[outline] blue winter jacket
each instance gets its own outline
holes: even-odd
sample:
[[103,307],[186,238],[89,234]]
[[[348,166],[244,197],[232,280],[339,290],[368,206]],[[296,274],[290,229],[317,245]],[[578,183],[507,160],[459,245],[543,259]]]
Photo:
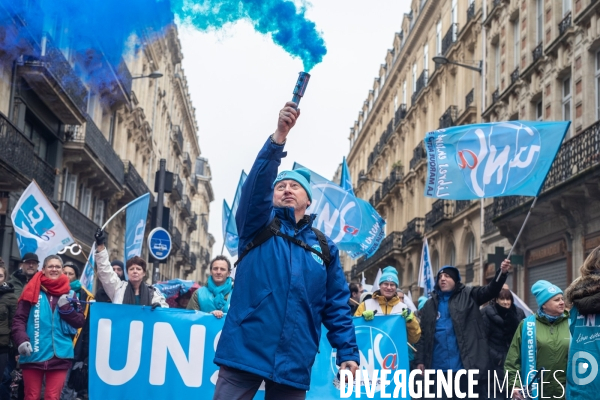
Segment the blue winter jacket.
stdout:
[[459,347],[449,309],[449,300],[453,292],[444,292],[438,291],[439,300],[438,311],[438,319],[435,328],[433,352],[432,365],[431,369],[448,370],[457,371],[464,368],[460,356]]
[[[333,348],[337,350],[337,364],[351,360],[359,363],[358,349],[348,303],[350,293],[339,260],[339,251],[332,241],[328,240],[332,260],[328,269],[318,257],[281,237],[273,237],[247,254],[237,268],[235,280],[235,289],[232,294],[230,307],[219,342],[214,363],[253,373],[275,382],[306,390],[310,388],[311,369],[318,350],[322,323],[328,329],[327,337]],[[281,220],[281,232],[294,236],[312,246],[319,243],[310,226],[315,217],[311,216],[304,224],[296,225],[293,208],[275,208],[272,203],[274,182],[281,159],[286,156],[282,146],[277,145],[268,140],[259,154],[244,184],[236,219],[239,237],[239,253],[276,216]]]

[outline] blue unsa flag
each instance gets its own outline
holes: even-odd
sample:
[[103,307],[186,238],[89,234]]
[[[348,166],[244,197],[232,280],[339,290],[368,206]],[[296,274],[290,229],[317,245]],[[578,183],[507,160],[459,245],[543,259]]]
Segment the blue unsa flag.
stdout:
[[239,239],[235,217],[238,209],[244,183],[247,177],[246,171],[242,171],[230,210],[226,202],[224,202],[223,215],[223,222],[226,226],[223,230],[224,236],[224,244],[232,257],[238,256],[238,249]]
[[[342,173],[342,187],[311,171],[310,183],[313,194],[313,200],[307,212],[317,214],[313,226],[323,232],[337,245],[339,249],[347,252],[351,258],[355,259],[364,255],[369,257],[376,252],[385,235],[385,221],[369,203],[362,199],[355,197],[347,167],[343,166],[342,171],[347,171]],[[306,168],[299,164],[295,163],[293,169]]]
[[513,195],[534,196],[538,195],[571,122],[569,121],[545,122],[519,121],[509,121],[461,126],[442,129],[427,133],[424,142],[427,153],[428,172],[425,184],[425,196],[444,199],[463,200]]

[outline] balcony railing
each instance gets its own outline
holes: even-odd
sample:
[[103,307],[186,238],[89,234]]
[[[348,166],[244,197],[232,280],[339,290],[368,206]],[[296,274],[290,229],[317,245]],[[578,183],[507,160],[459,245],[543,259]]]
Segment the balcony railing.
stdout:
[[403,231],[402,236],[402,247],[406,247],[412,242],[421,239],[423,235],[424,225],[424,218],[415,218],[407,224],[407,228]]
[[189,245],[187,242],[183,242],[181,246],[180,251],[182,256],[185,261],[189,261],[190,251]]
[[187,177],[188,176],[191,174],[192,170],[192,164],[189,153],[187,152],[185,152],[183,156],[183,165],[184,173]]
[[180,154],[183,150],[183,135],[180,126],[176,125],[173,125],[172,130],[172,139],[174,143],[174,147],[177,153]]
[[542,58],[543,54],[543,42],[537,45],[532,52],[533,63],[537,62],[538,60]]
[[407,108],[406,104],[400,104],[398,108],[395,112],[394,121],[394,128],[396,128],[405,117],[406,116]]
[[458,107],[454,105],[453,105],[449,107],[439,119],[439,129],[443,129],[451,127],[455,125],[455,122],[458,118]]
[[378,249],[372,256],[367,259],[363,257],[358,260],[356,266],[353,270],[353,276],[357,276],[357,275],[373,266],[383,258],[389,255],[394,249],[399,250],[401,249],[402,239],[402,233],[400,232],[394,231],[384,238],[381,243]]
[[177,249],[181,248],[182,238],[182,237],[181,233],[177,227],[173,226],[171,230],[171,233],[174,246],[178,248]]
[[129,188],[133,194],[136,198],[141,196],[146,193],[149,193],[150,191],[148,187],[135,168],[129,160],[125,165],[125,174],[124,179],[125,183]]
[[492,104],[494,104],[499,100],[500,94],[499,89],[496,89],[492,94]]
[[457,200],[456,202],[455,200],[454,214],[455,216],[461,213],[471,207],[473,201],[469,200]]
[[183,193],[183,184],[181,179],[179,175],[177,174],[173,174],[173,184],[172,191],[170,195],[173,200],[178,201],[182,199]]
[[410,161],[410,162],[409,166],[411,170],[414,170],[415,168],[421,160],[425,160],[427,155],[425,147],[422,141],[415,148],[413,151],[413,157]]
[[465,100],[465,108],[467,108],[473,103],[474,99],[474,88],[466,95]]
[[95,240],[94,235],[98,227],[94,222],[66,201],[61,201],[59,210],[62,219],[65,223],[70,231],[80,243],[92,244]]
[[473,1],[469,6],[467,10],[467,22],[470,22],[475,16],[475,2]]
[[411,97],[412,104],[410,105],[414,105],[416,101],[420,94],[427,85],[428,83],[428,70],[424,69],[421,74],[417,80],[415,87],[415,90]]
[[395,167],[390,173],[390,174],[384,181],[381,188],[381,195],[382,199],[386,197],[395,187],[398,184],[402,181],[404,175],[402,167]]
[[518,65],[512,73],[511,73],[510,77],[511,81],[511,85],[517,82],[520,76],[520,73]]
[[182,197],[181,204],[181,210],[180,210],[183,217],[190,217],[191,215],[191,203],[189,198],[186,194]]
[[0,113],[0,158],[5,164],[19,173],[28,179],[35,179],[38,184],[49,199],[53,199],[54,195],[55,175],[54,168],[36,155],[34,148],[34,144],[21,133],[16,126],[11,123],[4,114]]
[[562,36],[571,25],[572,23],[572,14],[570,11],[561,21],[558,26],[559,30],[559,36]]
[[449,200],[437,199],[432,205],[432,209],[425,216],[425,232],[429,232],[433,230],[435,226],[436,226],[445,220],[451,219],[452,215],[451,209],[452,207],[452,202]]
[[457,23],[453,23],[448,30],[442,39],[442,45],[441,47],[442,55],[446,55],[446,54],[450,48],[457,39],[458,33],[458,25]]

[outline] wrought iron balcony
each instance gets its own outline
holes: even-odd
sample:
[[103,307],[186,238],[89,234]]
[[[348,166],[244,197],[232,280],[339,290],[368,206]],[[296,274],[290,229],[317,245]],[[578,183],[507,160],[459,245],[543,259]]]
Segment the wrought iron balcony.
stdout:
[[559,30],[559,36],[562,36],[566,31],[572,24],[572,14],[570,11],[561,21],[558,26]]
[[175,201],[178,201],[182,199],[183,193],[183,184],[181,179],[179,175],[175,174],[173,174],[173,185],[172,190],[170,194],[171,199]]
[[451,127],[455,125],[455,122],[458,118],[458,107],[454,105],[453,105],[449,107],[439,119],[439,129],[443,129]]
[[412,104],[411,105],[415,104],[417,99],[423,90],[428,84],[428,70],[424,69],[421,74],[417,80],[415,87],[415,90],[411,97]]
[[393,119],[390,119],[385,131],[383,132],[379,142],[380,148],[382,148],[386,145],[389,140],[393,135],[394,131],[394,123]]
[[22,64],[18,68],[18,72],[25,80],[31,88],[43,101],[54,114],[65,124],[79,125],[83,123],[86,112],[88,91],[67,60],[60,49],[54,46],[50,37],[46,34],[45,41],[45,53],[38,57],[34,56],[25,56]]
[[470,22],[475,16],[475,2],[473,1],[469,6],[467,10],[467,22]]
[[511,73],[510,77],[511,81],[511,85],[517,82],[520,76],[520,73],[518,65],[512,73]]
[[174,148],[175,148],[177,154],[181,154],[183,150],[183,134],[179,125],[173,125],[172,127],[172,131],[171,138],[174,144]]
[[0,159],[9,169],[14,171],[23,176],[27,180],[35,179],[38,184],[49,199],[54,199],[55,173],[54,168],[37,156],[34,150],[34,143],[24,136],[17,127],[12,124],[4,114],[0,113]]
[[188,176],[191,174],[192,170],[192,164],[189,153],[187,152],[186,151],[183,155],[183,170],[185,175]]
[[402,236],[402,247],[407,247],[411,242],[416,241],[421,239],[423,235],[424,225],[424,218],[415,218],[407,224],[407,228],[403,231]]
[[367,258],[363,257],[359,259],[353,272],[354,277],[381,261],[388,256],[395,250],[400,251],[402,242],[402,233],[400,232],[394,231],[383,239],[378,249],[371,257]]
[[196,212],[192,212],[190,217],[186,218],[186,220],[185,220],[188,225],[188,231],[191,232],[197,230],[198,224],[198,216]]
[[190,255],[190,251],[189,244],[186,242],[182,242],[180,250],[180,253],[184,261],[189,261]]
[[182,237],[181,233],[177,227],[173,226],[171,229],[172,240],[174,245],[177,249],[181,248],[182,241]]
[[61,201],[59,204],[59,208],[60,216],[67,226],[70,232],[74,235],[78,242],[88,244],[95,242],[94,234],[99,227],[90,219],[66,201]]
[[427,155],[425,147],[423,142],[420,142],[415,148],[413,151],[413,157],[410,161],[410,162],[409,166],[411,170],[414,170],[415,168],[421,160],[425,160]]
[[146,193],[149,193],[150,191],[148,187],[135,168],[131,162],[128,160],[125,164],[125,174],[124,178],[125,184],[130,190],[134,197],[135,198],[139,197]]
[[191,216],[191,203],[189,198],[187,195],[183,195],[182,199],[180,202],[180,208],[181,206],[180,212],[183,217],[186,218]]
[[473,103],[474,99],[474,88],[466,95],[465,100],[465,108],[467,108]]
[[400,104],[398,108],[395,112],[394,121],[394,128],[396,128],[405,117],[407,112],[407,108],[406,104]]
[[500,94],[499,89],[496,89],[492,94],[492,104],[494,104],[499,100]]
[[431,232],[434,228],[436,226],[446,220],[449,220],[452,216],[451,207],[452,209],[452,202],[449,200],[437,199],[432,205],[432,209],[425,216],[425,232]]
[[442,55],[446,55],[446,54],[450,48],[457,39],[458,33],[458,25],[457,23],[453,23],[448,30],[442,39],[442,45],[441,47]]
[[542,58],[543,54],[543,41],[536,46],[532,52],[533,63],[537,62],[538,60]]
[[455,200],[454,214],[455,216],[461,213],[471,207],[473,201],[469,200],[457,200],[456,202]]
[[399,184],[402,180],[404,175],[402,167],[395,167],[390,173],[390,174],[384,181],[381,188],[381,196],[383,200],[387,195],[391,193],[398,183]]

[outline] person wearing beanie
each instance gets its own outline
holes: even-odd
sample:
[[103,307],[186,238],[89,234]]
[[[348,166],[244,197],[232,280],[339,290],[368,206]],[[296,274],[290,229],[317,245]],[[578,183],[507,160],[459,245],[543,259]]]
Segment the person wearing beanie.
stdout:
[[383,269],[382,274],[379,280],[379,289],[374,292],[372,298],[364,301],[359,306],[354,315],[356,317],[362,316],[368,321],[373,320],[376,315],[400,315],[404,317],[406,321],[407,338],[410,343],[414,344],[419,341],[421,334],[421,329],[418,321],[408,307],[400,299],[397,293],[397,289],[399,283],[397,270],[393,266],[389,266]]
[[281,161],[287,154],[284,149],[288,135],[299,117],[300,111],[293,102],[289,102],[280,110],[276,130],[266,141],[258,154],[243,186],[236,215],[236,222],[239,238],[237,267],[235,286],[214,359],[220,369],[213,400],[252,398],[264,381],[266,398],[304,399],[311,382],[311,368],[318,350],[322,325],[328,330],[327,338],[337,354],[336,363],[341,369],[349,369],[353,375],[358,368],[360,358],[348,302],[350,293],[339,259],[339,250],[333,241],[312,227],[316,215],[306,213],[313,200],[310,182],[311,178],[309,170],[278,171]]
[[[438,271],[435,287],[430,299],[425,302],[419,313],[421,321],[422,336],[416,347],[415,362],[422,371],[426,369],[441,370],[445,373],[465,369],[479,370],[479,391],[483,394],[488,386],[483,382],[487,377],[489,353],[487,340],[482,332],[483,320],[479,308],[497,296],[506,280],[511,265],[509,260],[504,260],[495,277],[487,286],[471,287],[465,286],[461,281],[461,277],[457,268],[453,266],[444,266]],[[466,392],[467,381],[466,376],[460,382],[461,391]]]
[[[581,276],[572,282],[565,292],[567,303],[571,305],[570,316],[570,329],[572,338],[578,338],[583,336],[592,337],[600,337],[600,247],[593,249],[580,268]],[[584,367],[585,358],[578,360],[569,357],[567,372],[567,392],[566,396],[568,399],[595,400],[600,392],[600,379],[596,378],[592,382],[586,383],[574,378],[578,372]],[[569,354],[575,354],[580,351],[584,351],[592,355],[596,360],[600,360],[600,340],[589,343],[573,340],[571,342]],[[578,376],[585,379],[585,375]]]
[[[542,367],[550,371],[547,375],[555,377],[543,383],[543,396],[546,398],[565,399],[566,374],[570,342],[569,319],[569,312],[565,310],[565,303],[562,290],[557,286],[545,280],[539,280],[531,287],[531,292],[535,297],[539,310],[534,314],[524,319],[519,325],[514,336],[506,358],[504,368],[508,375],[509,382],[513,382],[519,370],[524,386],[528,385],[524,378],[531,369],[538,370]],[[521,393],[515,389],[511,396],[516,399],[523,399]],[[522,354],[522,348],[531,348],[531,354]],[[539,394],[542,389],[538,389]]]

